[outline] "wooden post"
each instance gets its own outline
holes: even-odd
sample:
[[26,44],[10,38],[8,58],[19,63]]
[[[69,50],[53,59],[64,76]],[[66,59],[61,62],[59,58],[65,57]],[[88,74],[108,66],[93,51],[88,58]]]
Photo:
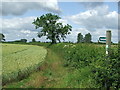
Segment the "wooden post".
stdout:
[[107,31],[106,32],[106,55],[109,56],[110,54],[111,42],[111,31],[109,30]]

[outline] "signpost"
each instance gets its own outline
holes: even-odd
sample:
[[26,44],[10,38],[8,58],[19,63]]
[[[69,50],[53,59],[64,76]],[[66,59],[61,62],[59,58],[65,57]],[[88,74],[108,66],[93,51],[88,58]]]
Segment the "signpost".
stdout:
[[104,43],[106,43],[106,37],[99,37],[99,42]]
[[106,43],[106,55],[109,56],[111,51],[110,52],[111,44],[111,31],[109,30],[107,31],[106,32],[106,37],[102,36],[104,37],[99,37],[99,42],[102,43]]
[[106,32],[106,55],[109,56],[110,54],[111,42],[111,31],[109,30],[107,31]]

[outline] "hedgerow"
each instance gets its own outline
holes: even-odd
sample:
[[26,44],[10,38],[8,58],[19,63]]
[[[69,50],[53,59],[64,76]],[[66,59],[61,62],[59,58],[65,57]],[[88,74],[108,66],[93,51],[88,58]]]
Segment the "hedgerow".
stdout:
[[[55,45],[52,45],[50,48],[54,51],[58,53],[60,55],[64,57],[64,66],[69,67],[71,67],[75,69],[75,70],[79,70],[79,73],[84,75],[85,72],[81,71],[82,69],[87,71],[86,72],[86,73],[90,73],[86,75],[87,79],[91,80],[90,84],[91,82],[95,80],[95,84],[97,85],[93,85],[93,87],[106,88],[116,88],[116,89],[120,88],[120,77],[119,72],[120,74],[120,69],[118,69],[120,64],[120,56],[118,52],[118,48],[117,45],[111,47],[111,55],[109,57],[105,55],[105,45],[89,44],[80,43],[80,44],[59,43]],[[84,69],[87,67],[90,69],[88,70]],[[82,76],[80,77],[84,77],[86,76]],[[80,78],[79,76],[78,81]],[[93,80],[90,79],[92,78]],[[83,79],[84,81],[84,78]]]

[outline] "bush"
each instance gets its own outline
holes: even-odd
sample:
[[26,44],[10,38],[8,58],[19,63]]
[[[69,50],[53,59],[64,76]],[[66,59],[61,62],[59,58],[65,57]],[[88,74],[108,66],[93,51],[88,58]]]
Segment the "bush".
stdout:
[[[96,44],[82,44],[84,43],[78,44],[61,43],[55,45],[52,45],[50,48],[64,57],[64,66],[72,67],[76,70],[77,68],[78,70],[84,68],[88,67],[91,69],[88,71],[94,74],[91,77],[89,74],[85,77],[89,77],[96,81],[97,86],[99,86],[101,88],[120,88],[120,74],[119,76],[120,69],[118,69],[118,68],[120,64],[120,55],[118,55],[118,50],[117,46],[112,47],[112,53],[110,57],[106,57],[105,52],[105,46]],[[81,74],[85,74],[82,70],[80,73]]]

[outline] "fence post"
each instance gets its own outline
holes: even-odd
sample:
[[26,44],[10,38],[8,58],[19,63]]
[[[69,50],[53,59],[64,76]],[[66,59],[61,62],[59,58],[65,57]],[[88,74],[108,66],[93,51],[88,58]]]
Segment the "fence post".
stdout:
[[106,55],[109,56],[111,52],[110,48],[111,50],[111,31],[109,30],[107,31],[106,32]]

